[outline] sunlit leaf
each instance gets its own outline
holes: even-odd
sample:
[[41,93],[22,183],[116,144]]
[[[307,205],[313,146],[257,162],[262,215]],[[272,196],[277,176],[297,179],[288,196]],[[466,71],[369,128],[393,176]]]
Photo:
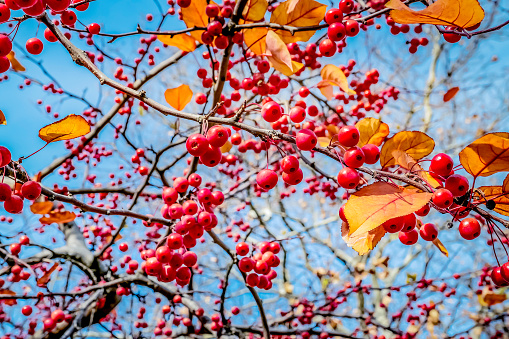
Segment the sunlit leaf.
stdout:
[[[247,29],[243,30],[243,35],[244,41],[246,45],[249,50],[257,55],[265,54],[266,46],[266,37],[268,32],[268,28],[264,27],[254,27],[256,28]],[[249,21],[245,23],[250,23]]]
[[[270,22],[282,25],[287,25],[295,27],[300,27],[318,25],[323,19],[326,9],[326,5],[320,3],[312,0],[287,0],[287,1],[280,3],[271,15]],[[288,31],[282,30],[277,30],[276,32],[282,39],[286,43],[301,41],[308,41],[313,36],[316,31],[315,30],[294,32],[294,34]],[[290,12],[289,7],[293,7]]]
[[167,89],[164,94],[166,100],[168,104],[177,110],[181,110],[185,108],[185,107],[191,100],[193,95],[192,91],[188,85],[184,84],[176,88]]
[[369,118],[364,118],[359,121],[355,125],[359,131],[360,135],[359,141],[357,146],[361,147],[367,144],[373,144],[377,146],[380,146],[388,135],[389,133],[389,126],[385,123],[378,119],[367,117]]
[[54,210],[50,212],[48,217],[43,217],[38,220],[43,224],[60,223],[67,223],[73,221],[76,217],[75,213],[74,212],[64,211],[63,212]]
[[405,152],[400,150],[394,150],[391,155],[394,157],[396,164],[403,168],[416,174],[422,179],[433,187],[436,188],[441,186],[441,184],[419,165],[416,160],[409,155]]
[[196,42],[195,38],[190,36],[186,34],[179,34],[174,36],[166,35],[158,35],[157,38],[163,43],[167,45],[176,47],[183,51],[188,52],[193,52],[196,48]]
[[496,204],[493,210],[494,211],[503,215],[509,216],[509,188],[505,186],[483,186],[476,189],[483,193],[484,197],[485,198],[479,197],[480,202],[485,202],[485,200],[493,200]]
[[459,91],[459,87],[454,87],[450,89],[445,93],[445,94],[442,101],[447,102],[453,99]]
[[43,201],[41,202],[37,202],[33,203],[30,207],[31,212],[35,214],[45,215],[46,214],[50,213],[50,212],[53,208],[53,203],[49,201]]
[[460,152],[460,161],[466,171],[475,177],[482,176],[489,176],[496,173],[509,171],[509,133],[489,133],[478,139],[469,145]]
[[44,287],[50,281],[52,273],[59,267],[59,265],[56,261],[51,268],[47,271],[45,273],[42,277],[37,280],[37,283],[38,287]]
[[3,112],[2,111],[1,109],[0,111],[0,125],[7,125],[6,117],[5,116]]
[[487,287],[486,287],[482,290],[482,294],[478,294],[478,299],[481,306],[492,306],[503,302],[508,299],[505,293],[505,290],[501,290],[497,292],[495,292]]
[[267,0],[249,0],[247,4],[244,8],[242,15],[245,20],[254,21],[254,22],[259,21],[263,19],[268,7],[268,3]]
[[286,45],[277,34],[272,31],[268,31],[266,38],[266,48],[267,58],[271,63],[274,68],[283,74],[287,76],[291,76],[302,68],[303,64],[292,60],[290,53]]
[[329,101],[333,99],[334,99],[333,88],[333,86],[327,81],[320,81],[317,85],[317,87],[320,91]]
[[441,241],[438,238],[433,240],[433,244],[447,257],[448,257],[448,251]]
[[221,145],[220,149],[222,153],[226,153],[230,151],[233,146],[233,145],[230,141],[226,141],[226,142],[222,147]]
[[[205,14],[205,9],[208,4],[216,4],[212,1],[202,0],[192,0],[189,6],[185,8],[180,8],[182,15],[182,19],[188,28],[199,27],[207,27],[209,22],[209,17]],[[202,30],[196,30],[189,33],[197,40],[202,42],[201,38]]]
[[434,140],[424,133],[417,131],[404,131],[396,134],[385,142],[381,150],[380,161],[383,168],[397,164],[392,154],[394,150],[401,150],[405,152],[414,159],[418,160],[428,155],[433,151],[435,144]]
[[48,143],[57,141],[73,139],[88,134],[90,131],[90,127],[87,121],[81,116],[72,114],[63,119],[51,124],[44,127],[39,131],[39,137],[43,140]]
[[398,187],[385,182],[376,182],[363,188],[352,194],[345,205],[344,212],[350,226],[349,235],[356,236],[374,229],[386,221],[393,218],[407,215],[416,211],[428,203],[433,194],[410,190]]
[[422,24],[445,25],[451,25],[463,28],[473,26],[481,22],[484,18],[484,11],[477,0],[439,0],[433,3],[425,9],[418,11],[414,11],[404,4],[399,0],[390,0],[385,7],[392,9],[389,14],[396,23],[405,24]]
[[364,255],[368,253],[374,248],[383,237],[386,233],[385,229],[381,226],[367,232],[362,233],[358,235],[354,236],[349,235],[349,224],[344,222],[343,221],[342,228],[342,237],[346,244],[350,247],[357,251],[359,255]]
[[11,51],[7,56],[11,64],[11,68],[15,71],[18,72],[22,72],[26,71],[25,67],[19,62],[15,56],[15,52],[13,51]]
[[336,86],[342,89],[346,93],[350,95],[355,93],[355,91],[351,90],[349,86],[347,78],[343,71],[338,67],[334,65],[330,64],[324,66],[321,71],[321,75],[322,79],[331,85]]

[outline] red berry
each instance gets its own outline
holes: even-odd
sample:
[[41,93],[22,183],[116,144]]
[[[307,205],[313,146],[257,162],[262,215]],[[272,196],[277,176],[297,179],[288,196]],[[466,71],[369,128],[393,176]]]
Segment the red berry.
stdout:
[[360,178],[359,174],[356,170],[349,167],[346,167],[339,171],[337,179],[339,185],[346,189],[353,189],[359,184]]
[[43,45],[42,41],[37,38],[30,38],[26,43],[26,50],[31,54],[37,55],[41,53],[43,49]]
[[421,208],[417,211],[414,213],[417,215],[423,217],[427,215],[430,211],[430,207],[429,204],[427,204]]
[[338,22],[335,22],[329,26],[327,33],[329,39],[333,41],[339,41],[343,40],[346,36],[346,31],[345,27],[342,23]]
[[300,165],[298,159],[294,156],[290,155],[288,156],[287,156],[281,160],[281,167],[284,172],[290,174],[297,171],[299,169]]
[[205,11],[206,15],[211,18],[217,17],[218,16],[220,11],[219,7],[215,4],[210,4],[206,6]]
[[173,204],[174,203],[178,200],[178,192],[172,187],[167,187],[163,189],[162,197],[166,204],[169,205]]
[[95,35],[100,33],[100,25],[96,23],[93,23],[88,26],[88,30],[91,34]]
[[501,274],[504,280],[509,281],[509,262],[507,262],[501,266]]
[[255,264],[254,260],[250,258],[246,257],[240,260],[238,265],[240,270],[245,273],[249,272],[254,269]]
[[365,159],[365,156],[362,150],[358,147],[352,147],[344,153],[344,161],[347,166],[353,168],[357,168],[361,167],[364,163]]
[[[8,55],[12,50],[12,43],[10,39],[7,35],[1,34],[0,35],[0,57],[4,57]],[[0,15],[0,20],[1,18],[1,13]]]
[[405,218],[403,217],[397,217],[384,222],[382,225],[387,232],[390,233],[395,233],[400,231],[403,229],[404,225]]
[[34,6],[36,4],[37,0],[15,0],[15,2],[20,8],[25,9],[23,8],[28,8]]
[[269,101],[262,106],[262,111],[261,109],[262,116],[264,120],[270,123],[277,121],[281,116],[283,112],[283,110],[279,104],[273,101]]
[[353,0],[341,0],[339,4],[339,8],[343,13],[348,14],[352,12],[355,6],[355,4]]
[[69,26],[70,26],[74,25],[77,20],[77,16],[76,15],[73,11],[67,10],[68,11],[64,11],[61,15],[61,20],[62,24]]
[[297,171],[290,173],[283,172],[282,177],[283,181],[289,185],[296,185],[303,181],[303,173],[301,169],[299,168]]
[[59,323],[65,320],[65,314],[61,309],[57,309],[51,313],[51,319],[52,319],[57,323]]
[[365,158],[365,163],[368,164],[374,164],[379,161],[380,155],[380,151],[378,147],[376,145],[372,144],[366,144],[361,148],[364,154]]
[[226,127],[220,125],[216,125],[212,127],[207,131],[207,139],[210,145],[214,147],[221,147],[225,144],[228,139],[229,135]]
[[11,64],[10,63],[9,59],[6,57],[1,57],[0,55],[0,74],[3,73],[4,73],[9,70]]
[[248,254],[250,249],[249,250],[249,245],[244,242],[241,242],[236,245],[236,251],[238,255],[243,256],[247,255]]
[[278,175],[273,171],[269,169],[264,169],[258,173],[256,178],[257,184],[261,187],[266,190],[269,190],[275,187],[278,181]]
[[20,197],[16,195],[11,195],[4,203],[4,208],[8,213],[15,214],[20,214],[23,209],[23,199]]
[[183,244],[183,240],[181,235],[177,233],[173,233],[169,235],[167,239],[167,246],[171,249],[179,249]]
[[158,276],[162,269],[162,264],[158,260],[156,257],[151,257],[146,260],[145,267],[145,271],[147,275],[154,276]]
[[[461,35],[454,33],[444,33],[443,36],[446,41],[450,43],[456,43],[461,40]],[[457,28],[453,26],[450,26],[445,29],[448,31],[453,31]]]
[[459,232],[462,237],[467,240],[472,240],[476,238],[480,235],[481,229],[481,227],[477,219],[473,218],[467,218],[463,220],[462,220],[459,225]]
[[432,198],[433,203],[439,208],[447,208],[452,205],[453,201],[453,197],[452,193],[448,190],[443,188],[435,191]]
[[41,186],[38,182],[32,181],[27,181],[22,185],[21,190],[22,195],[27,199],[31,200],[35,200],[36,199],[40,196],[41,192]]
[[217,147],[214,147],[210,145],[209,144],[207,152],[201,156],[200,157],[200,161],[205,165],[208,167],[213,167],[219,164],[221,160],[222,156],[221,150]]
[[491,272],[490,277],[493,283],[498,287],[506,286],[509,285],[509,282],[504,279],[501,273],[501,267],[494,267]]
[[296,140],[296,144],[299,149],[305,151],[309,151],[313,149],[316,145],[318,140],[317,137],[314,132],[308,129],[302,129],[297,133]]
[[197,262],[197,254],[191,251],[187,251],[183,256],[183,264],[188,267],[193,267]]
[[126,252],[128,250],[128,246],[127,243],[121,243],[119,246],[119,250],[122,252]]
[[24,316],[28,316],[32,314],[32,307],[30,305],[27,305],[23,306],[21,311]]
[[419,233],[422,239],[426,240],[427,241],[432,241],[436,239],[438,235],[438,230],[434,223],[426,223],[420,228]]
[[461,175],[455,174],[453,174],[446,179],[445,184],[445,188],[449,190],[452,194],[455,197],[459,197],[464,195],[468,192],[469,186],[469,184],[468,179]]
[[[335,54],[337,47],[335,42],[329,39],[325,39],[320,42],[319,46],[319,50],[322,55],[326,57],[331,57]],[[314,115],[309,114],[313,117]]]
[[258,275],[256,273],[252,273],[247,276],[246,281],[247,285],[251,286],[249,287],[254,287],[258,285],[259,279]]
[[303,108],[299,106],[295,106],[289,111],[291,121],[295,123],[299,123],[303,121],[306,117],[306,110]]
[[186,142],[186,148],[188,152],[192,155],[197,157],[201,156],[206,153],[209,147],[209,143],[207,139],[204,135],[200,134],[191,134],[193,135],[189,136]]
[[200,175],[196,173],[194,173],[190,175],[188,179],[189,185],[196,188],[200,186],[202,182],[202,179]]
[[11,189],[9,185],[4,183],[0,183],[0,203],[1,201],[5,201],[7,200],[11,197],[12,193]]
[[325,22],[330,25],[333,23],[340,22],[342,22],[343,18],[343,13],[341,10],[333,8],[333,9],[328,10],[325,15]]
[[177,0],[177,4],[182,8],[186,8],[190,6],[191,2],[191,0]]
[[451,173],[453,166],[453,161],[451,157],[446,154],[442,153],[438,153],[440,154],[435,155],[432,160],[430,165],[429,170],[439,175],[439,176],[446,177]]
[[46,0],[46,4],[54,11],[57,12],[61,12],[67,9],[71,3],[71,0]]
[[414,229],[408,232],[404,232],[400,231],[399,234],[399,239],[403,244],[408,245],[412,245],[416,243],[418,239],[418,232]]
[[346,20],[344,24],[345,26],[346,35],[351,37],[356,36],[359,32],[359,25],[357,21],[353,20]]
[[354,126],[345,126],[340,129],[340,130],[338,134],[338,140],[340,144],[346,147],[351,147],[356,146],[359,140],[360,135],[358,129]]
[[415,228],[415,227],[417,223],[417,219],[414,213],[412,213],[403,217],[404,219],[404,225],[402,231],[404,232],[408,232]]
[[139,166],[138,171],[140,174],[140,175],[144,176],[148,174],[149,172],[149,168],[145,166]]

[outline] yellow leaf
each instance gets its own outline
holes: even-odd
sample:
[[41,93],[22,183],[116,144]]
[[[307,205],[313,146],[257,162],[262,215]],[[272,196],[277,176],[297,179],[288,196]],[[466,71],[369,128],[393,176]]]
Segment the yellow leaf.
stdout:
[[362,233],[356,236],[349,235],[349,227],[348,223],[343,222],[342,227],[342,237],[345,242],[348,246],[353,248],[360,255],[364,255],[368,253],[374,248],[383,237],[386,233],[385,229],[380,226],[370,231]]
[[38,220],[43,224],[60,223],[67,223],[73,221],[76,217],[75,213],[67,211],[59,212],[61,211],[51,211],[48,217],[43,217]]
[[193,52],[196,48],[196,39],[186,34],[180,34],[175,36],[165,35],[157,35],[158,39],[163,43],[167,45],[177,47],[181,50],[185,52]]
[[404,4],[399,0],[391,0],[385,6],[391,9],[390,14],[394,21],[401,24],[419,24],[450,25],[463,28],[473,26],[481,22],[484,18],[484,11],[477,0],[439,0],[424,9],[420,11],[414,11]]
[[0,109],[0,125],[7,125],[7,122],[4,114]]
[[[266,44],[265,40],[268,32],[268,28],[264,27],[255,27],[257,28],[247,29],[243,30],[244,41],[246,45],[249,50],[257,55],[261,55],[265,53],[266,48]],[[250,22],[245,22],[248,23]]]
[[378,119],[369,117],[361,120],[357,122],[355,126],[359,131],[360,135],[359,142],[357,146],[361,147],[367,144],[373,144],[377,146],[381,145],[389,133],[389,126],[385,123]]
[[347,94],[351,95],[355,94],[355,91],[351,90],[349,87],[347,78],[343,71],[338,67],[334,65],[330,64],[323,67],[321,71],[321,76],[323,80],[328,82],[330,85],[339,87]]
[[499,293],[495,293],[495,292],[486,287],[485,287],[480,295],[479,293],[478,295],[478,299],[481,306],[492,306],[503,302],[508,299],[505,293],[505,289],[501,290]]
[[22,72],[26,70],[24,66],[19,62],[15,56],[15,52],[13,51],[11,51],[7,56],[11,64],[12,69],[17,72]]
[[334,97],[333,90],[333,86],[327,81],[320,81],[317,85],[317,87],[320,91],[327,99],[328,100],[332,100]]
[[40,287],[44,287],[48,283],[51,278],[52,273],[59,267],[59,265],[56,261],[51,268],[47,271],[46,271],[42,277],[37,280],[37,285]]
[[188,85],[184,84],[176,88],[168,89],[164,93],[167,103],[177,110],[183,110],[187,104],[191,101],[193,93]]
[[450,89],[445,93],[445,94],[442,101],[447,102],[453,99],[459,91],[459,87],[454,87]]
[[318,137],[318,142],[321,147],[328,147],[330,144],[331,138],[327,137]]
[[57,141],[73,139],[87,134],[90,132],[90,127],[87,121],[82,117],[78,115],[71,114],[65,118],[56,122],[46,126],[39,130],[39,137],[48,143]]
[[433,240],[433,244],[447,257],[448,257],[448,251],[441,241],[438,238]]
[[268,3],[267,0],[249,0],[249,1],[246,6],[245,6],[242,14],[244,19],[247,20],[255,22],[263,19],[268,7]]
[[[212,1],[207,2],[207,0],[192,0],[189,6],[185,8],[181,8],[182,19],[188,28],[199,27],[207,27],[209,21],[209,17],[205,14],[205,9],[208,4],[216,4]],[[191,31],[190,33],[192,37],[201,42],[202,42],[201,38],[202,30]]]
[[502,132],[504,133],[491,133],[487,134],[473,142],[460,152],[460,161],[466,171],[475,177],[482,176],[489,176],[495,173],[509,171],[509,133]]
[[233,145],[232,144],[228,139],[224,145],[220,147],[220,149],[222,153],[226,153],[230,151]]
[[416,211],[428,203],[433,194],[403,189],[385,182],[377,182],[362,188],[350,197],[345,205],[344,212],[350,226],[349,235],[354,236],[371,231],[386,221],[393,218],[407,215]]
[[31,212],[35,214],[45,215],[46,214],[50,213],[50,212],[53,208],[53,203],[49,201],[44,201],[42,202],[37,202],[33,203],[30,207]]
[[417,163],[418,162],[405,152],[400,150],[393,150],[392,154],[395,160],[396,164],[407,170],[417,174],[418,176],[433,187],[436,188],[442,185],[426,171]]
[[435,144],[434,140],[424,133],[417,131],[404,131],[396,134],[385,142],[381,150],[380,161],[383,168],[397,164],[392,154],[394,150],[401,150],[405,152],[414,159],[418,160],[428,155],[433,151]]
[[272,31],[268,31],[265,39],[266,45],[267,58],[275,69],[287,76],[291,76],[302,68],[303,64],[293,61],[291,57],[290,53],[286,45],[277,34]]
[[[326,11],[326,6],[318,2],[311,0],[287,0],[286,2],[280,3],[271,15],[270,22],[282,25],[287,25],[295,27],[300,27],[317,25],[322,21]],[[288,31],[280,30],[275,31],[282,39],[286,43],[301,41],[308,41],[314,34],[317,30],[294,32],[294,34]],[[288,9],[292,7],[291,11]]]

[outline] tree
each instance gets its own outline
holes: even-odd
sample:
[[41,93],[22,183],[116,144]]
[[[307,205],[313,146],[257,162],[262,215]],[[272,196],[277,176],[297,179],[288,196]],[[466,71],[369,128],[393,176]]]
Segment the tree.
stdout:
[[0,70],[3,74],[0,159],[2,215],[0,219],[0,319],[2,338],[134,338],[157,337],[341,338],[508,337],[505,287],[509,285],[508,240],[509,150],[503,70],[506,64],[496,56],[506,51],[494,45],[509,21],[501,23],[503,5],[499,1],[451,0],[424,1],[342,0],[329,6],[313,0],[268,1],[264,0],[214,1],[194,0],[113,3],[101,0],[0,0]]

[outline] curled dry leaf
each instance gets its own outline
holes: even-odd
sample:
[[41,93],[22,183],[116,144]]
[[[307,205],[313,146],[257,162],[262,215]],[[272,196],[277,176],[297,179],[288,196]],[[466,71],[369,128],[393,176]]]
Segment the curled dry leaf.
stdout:
[[423,132],[415,131],[404,131],[395,134],[395,135],[386,141],[381,150],[380,159],[380,164],[384,167],[392,166],[396,164],[393,154],[393,150],[401,150],[405,152],[414,159],[418,160],[428,155],[433,151],[435,144],[434,140]]
[[478,300],[481,306],[492,306],[503,302],[508,299],[505,293],[505,290],[501,290],[495,293],[492,289],[491,291],[487,286],[482,290],[482,294],[478,294]]
[[280,37],[273,31],[268,31],[266,38],[266,48],[267,58],[271,63],[274,68],[283,74],[287,76],[291,76],[298,71],[304,66],[303,64],[292,60],[291,56],[286,44],[282,41]]
[[37,280],[37,283],[38,287],[45,287],[51,278],[52,273],[59,267],[59,265],[56,261],[51,268],[47,271],[46,271],[42,277]]
[[90,126],[86,120],[81,116],[72,114],[63,119],[51,124],[44,127],[39,131],[39,137],[46,142],[49,143],[57,141],[68,140],[83,136],[90,132]]
[[350,95],[355,93],[355,91],[351,90],[349,86],[347,78],[343,71],[338,67],[332,64],[328,64],[323,67],[321,71],[321,76],[323,80],[318,83],[317,86],[320,90],[323,95],[329,100],[333,99],[333,86],[336,86],[340,88],[346,93]]
[[22,72],[26,71],[25,67],[19,62],[15,56],[15,52],[13,51],[11,51],[7,56],[11,64],[11,68],[15,71],[18,72]]
[[509,133],[500,132],[498,133],[489,133],[476,140],[461,151],[459,155],[461,164],[462,164],[466,171],[475,177],[481,176],[482,177],[489,176],[496,173],[509,171]]
[[[296,27],[301,27],[318,25],[322,21],[326,11],[326,5],[320,3],[312,0],[287,0],[287,1],[280,3],[271,15],[270,22],[282,25],[286,25]],[[301,31],[293,32],[282,30],[277,30],[276,33],[280,36],[284,43],[288,43],[300,41],[308,41],[314,34],[317,30]],[[289,10],[290,6],[293,10]]]
[[439,0],[433,3],[425,9],[418,11],[414,11],[404,4],[399,0],[391,0],[384,6],[391,9],[390,15],[396,23],[405,24],[417,24],[450,25],[465,28],[471,27],[481,22],[485,16],[484,11],[477,0]]
[[7,122],[4,114],[0,109],[0,125],[7,125]]
[[185,52],[193,52],[196,48],[196,42],[195,38],[190,36],[186,34],[180,34],[175,36],[165,35],[158,35],[157,38],[163,43],[167,45],[176,47]]
[[342,227],[342,237],[346,244],[350,247],[357,251],[359,255],[364,255],[370,252],[378,243],[383,237],[386,233],[385,229],[381,226],[367,232],[362,233],[358,235],[354,236],[349,235],[349,227],[348,223],[343,222]]
[[43,224],[60,223],[65,223],[72,222],[76,217],[75,213],[74,212],[64,211],[51,211],[47,217],[43,217],[38,220]]
[[188,85],[184,84],[176,88],[167,89],[164,94],[166,100],[168,104],[177,110],[183,110],[187,104],[191,101],[193,93]]
[[450,89],[445,93],[445,94],[442,101],[447,102],[453,99],[459,91],[459,87],[454,87]]
[[420,192],[398,187],[385,182],[376,182],[367,186],[352,194],[345,205],[344,212],[350,226],[349,233],[350,236],[356,236],[372,230],[376,228],[386,221],[393,218],[407,215],[416,211],[428,203],[432,196],[431,193]]
[[35,214],[45,215],[46,214],[50,213],[53,208],[53,203],[49,201],[44,201],[40,202],[37,202],[33,203],[30,207],[31,212]]
[[[205,9],[208,4],[216,4],[212,1],[202,0],[193,0],[188,7],[180,9],[182,14],[182,19],[186,25],[187,28],[200,27],[208,27],[209,17],[205,14]],[[197,40],[202,42],[201,38],[202,30],[196,30],[189,33]]]
[[268,3],[267,0],[249,0],[247,4],[244,8],[242,15],[245,20],[252,21],[254,22],[262,20],[264,17],[268,7]]
[[361,147],[367,144],[373,144],[377,146],[380,146],[388,135],[389,133],[389,126],[385,123],[378,119],[367,117],[369,118],[364,118],[357,122],[355,126],[359,130],[360,136],[357,146]]

